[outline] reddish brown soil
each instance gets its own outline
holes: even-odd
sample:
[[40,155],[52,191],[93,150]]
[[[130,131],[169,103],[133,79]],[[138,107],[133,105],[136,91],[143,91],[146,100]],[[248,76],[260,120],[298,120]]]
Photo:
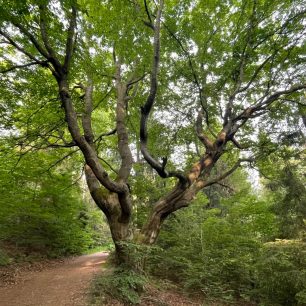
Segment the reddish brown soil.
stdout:
[[49,265],[45,268],[43,267],[37,272],[37,266],[34,270],[28,269],[23,269],[16,276],[13,282],[4,282],[0,283],[0,306],[85,306],[87,301],[87,291],[94,273],[98,272],[105,261],[108,254],[104,252],[101,252],[89,255],[86,255]]

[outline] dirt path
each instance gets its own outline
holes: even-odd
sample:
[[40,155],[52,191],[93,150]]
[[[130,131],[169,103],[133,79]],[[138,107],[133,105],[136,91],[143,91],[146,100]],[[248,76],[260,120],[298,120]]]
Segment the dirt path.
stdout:
[[89,285],[94,273],[98,271],[102,263],[106,261],[107,253],[103,252],[81,256],[67,261],[56,267],[38,272],[25,272],[21,275],[20,279],[16,285],[3,288],[0,288],[0,306],[86,306],[86,293]]

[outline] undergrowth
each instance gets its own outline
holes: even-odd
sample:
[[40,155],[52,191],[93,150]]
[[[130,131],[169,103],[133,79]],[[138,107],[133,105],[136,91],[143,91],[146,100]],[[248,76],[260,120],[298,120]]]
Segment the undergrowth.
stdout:
[[11,261],[10,257],[8,255],[5,251],[0,249],[0,266],[4,266],[8,265]]
[[91,289],[91,298],[90,305],[104,305],[110,299],[115,299],[129,305],[130,304],[139,304],[140,300],[141,293],[143,293],[147,282],[147,278],[143,275],[141,275],[133,270],[129,270],[123,267],[117,267],[107,273],[105,271],[101,274],[97,275],[93,281]]

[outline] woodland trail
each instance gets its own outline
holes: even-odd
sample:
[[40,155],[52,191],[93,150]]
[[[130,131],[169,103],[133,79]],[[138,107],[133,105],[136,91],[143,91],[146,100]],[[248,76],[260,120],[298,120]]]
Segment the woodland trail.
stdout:
[[70,259],[59,265],[46,270],[33,272],[25,272],[20,276],[20,280],[16,285],[0,288],[0,306],[85,306],[86,304],[88,287],[93,276],[101,268],[101,264],[105,262],[108,254],[104,252],[99,252],[90,255],[86,255]]

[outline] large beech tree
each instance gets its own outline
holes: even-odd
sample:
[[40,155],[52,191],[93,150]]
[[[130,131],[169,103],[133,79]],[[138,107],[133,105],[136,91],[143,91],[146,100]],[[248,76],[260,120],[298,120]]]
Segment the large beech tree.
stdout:
[[[259,143],[263,143],[263,136],[272,141],[278,139],[278,135],[293,135],[293,131],[305,118],[305,0],[230,0],[226,1],[210,0],[160,1],[154,0],[88,0],[37,0],[1,1],[0,19],[1,97],[2,128],[6,130],[3,139],[13,139],[18,154],[25,154],[32,150],[69,150],[62,159],[80,151],[84,159],[87,185],[93,199],[107,218],[119,259],[124,262],[124,243],[133,240],[138,243],[152,244],[156,241],[163,221],[172,213],[191,204],[196,195],[206,187],[220,182],[243,164],[255,163],[266,151],[257,149]],[[142,228],[137,232],[133,223],[133,208],[139,196],[133,193],[133,177],[138,176],[140,167],[154,169],[154,175],[166,181],[164,194],[158,199],[152,194],[147,194],[150,211]],[[229,168],[220,174],[214,170],[220,158]]]

